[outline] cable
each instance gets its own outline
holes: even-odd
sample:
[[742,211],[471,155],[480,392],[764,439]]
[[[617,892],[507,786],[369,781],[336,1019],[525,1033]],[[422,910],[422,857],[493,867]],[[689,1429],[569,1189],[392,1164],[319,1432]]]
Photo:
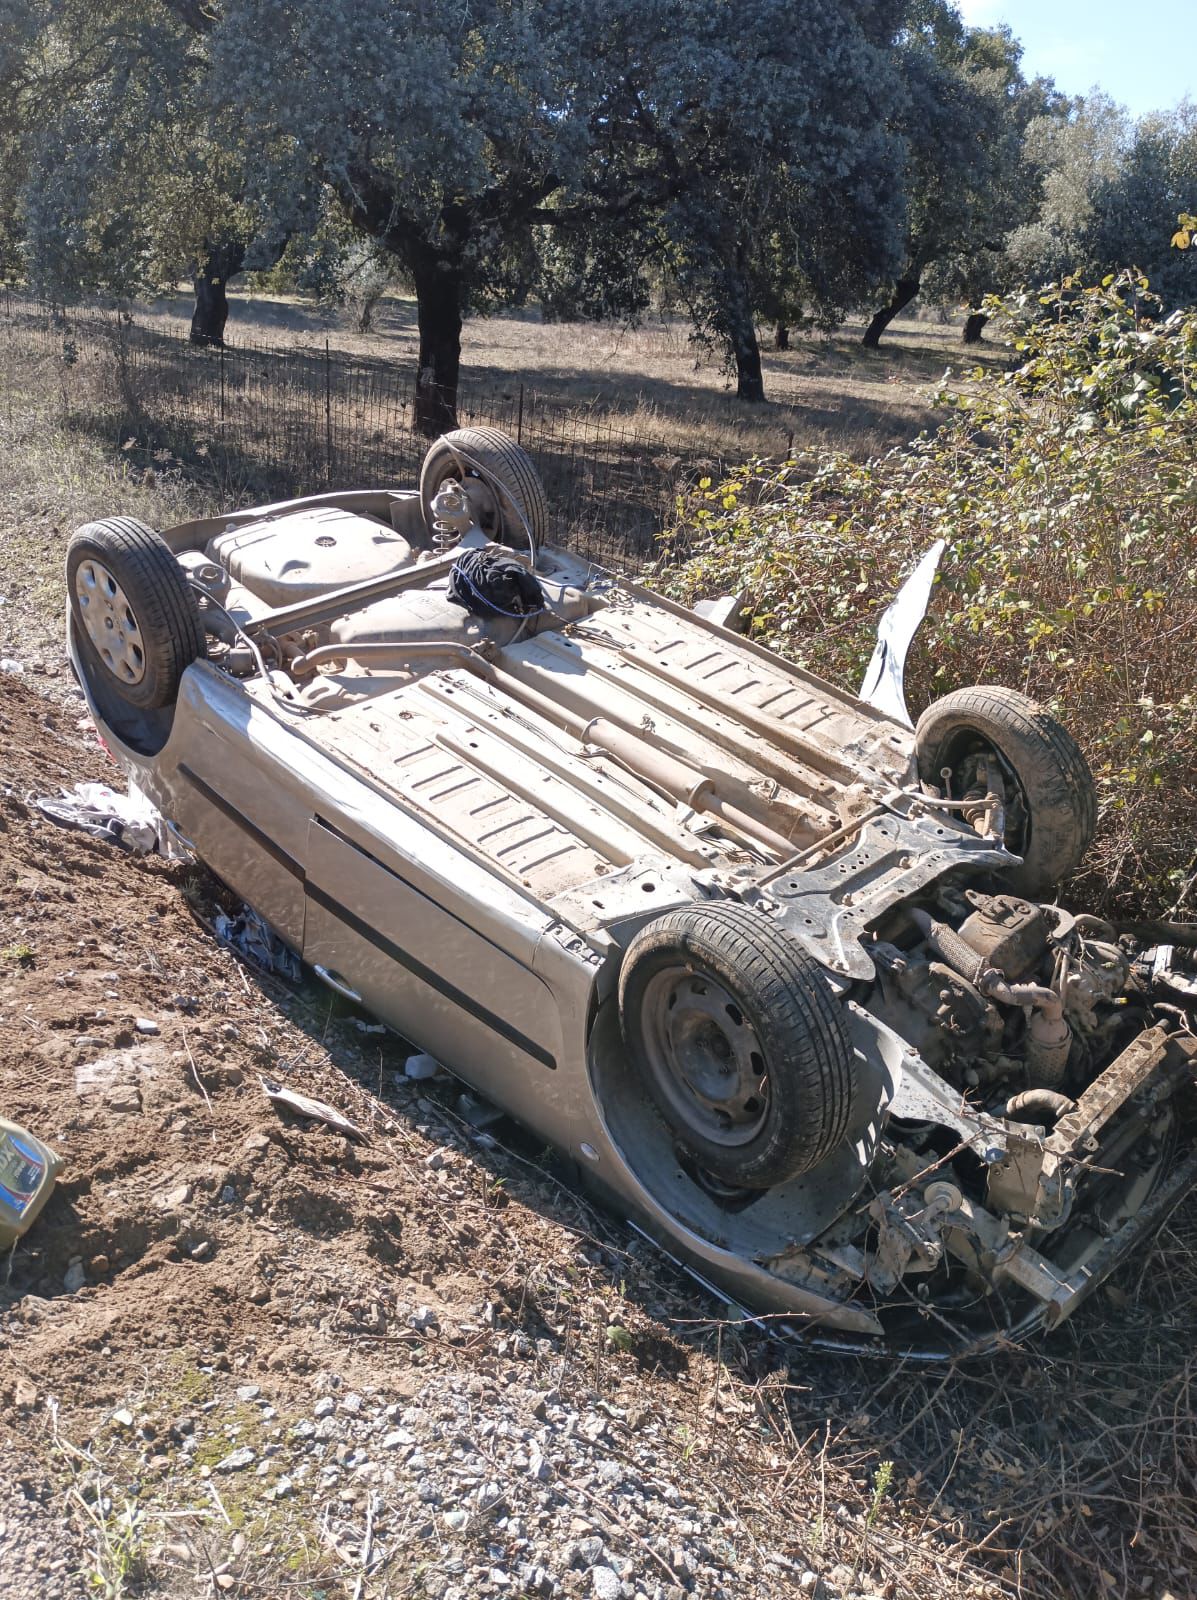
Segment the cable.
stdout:
[[186,579],[187,583],[228,619],[236,636],[251,652],[264,684],[273,701],[283,709],[307,713],[312,709],[281,694],[274,684],[259,647],[224,604],[213,595],[205,586],[188,573]]

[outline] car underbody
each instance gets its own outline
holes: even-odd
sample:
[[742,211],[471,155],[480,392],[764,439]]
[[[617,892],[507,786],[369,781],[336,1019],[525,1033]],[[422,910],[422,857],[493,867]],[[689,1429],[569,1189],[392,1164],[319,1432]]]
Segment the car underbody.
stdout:
[[[1087,770],[1060,730],[1020,696],[982,690],[909,728],[891,691],[868,705],[711,621],[546,543],[546,512],[527,457],[484,429],[449,436],[431,450],[420,489],[326,494],[165,530],[151,560],[145,535],[79,533],[70,563],[70,653],[103,737],[173,829],[334,988],[375,1013],[573,1161],[580,1179],[726,1299],[807,1338],[926,1354],[989,1348],[1065,1318],[1197,1183],[1190,1114],[1197,980],[1170,946],[1143,948],[1105,922],[1055,904],[1053,887],[1093,827]],[[168,593],[195,637],[167,693],[146,692],[154,593]]]

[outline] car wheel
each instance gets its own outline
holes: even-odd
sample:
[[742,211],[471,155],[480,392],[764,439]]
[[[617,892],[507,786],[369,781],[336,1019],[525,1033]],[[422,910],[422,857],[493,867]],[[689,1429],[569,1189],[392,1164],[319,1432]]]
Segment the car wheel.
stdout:
[[192,662],[206,655],[205,634],[191,593],[174,554],[155,531],[135,518],[119,517],[85,525],[72,536],[67,555],[67,588],[76,635],[85,663],[104,691],[113,692],[127,705],[146,711],[174,704],[183,672]]
[[1007,876],[1012,886],[1033,898],[1046,893],[1077,866],[1092,838],[1096,823],[1097,803],[1094,781],[1083,755],[1069,732],[1030,698],[1003,687],[978,686],[954,692],[931,704],[919,719],[915,737],[919,773],[924,782],[942,790],[944,768],[950,771],[953,797],[960,798],[968,784],[967,770],[972,758],[992,752],[1000,758],[1008,784],[1012,777],[1015,793],[1008,794],[1006,846],[1024,859],[1022,867]]
[[630,942],[620,974],[619,1007],[625,1046],[648,1091],[686,1154],[722,1183],[764,1190],[809,1170],[830,1154],[845,1137],[854,1101],[853,1055],[846,1024],[821,968],[786,933],[743,904],[729,902],[679,908],[647,924]]
[[464,428],[445,434],[434,442],[424,458],[420,478],[420,492],[424,518],[430,530],[433,524],[432,503],[439,488],[450,477],[462,482],[468,493],[477,523],[492,539],[518,548],[539,547],[547,538],[548,510],[543,484],[529,454],[506,434],[494,428]]

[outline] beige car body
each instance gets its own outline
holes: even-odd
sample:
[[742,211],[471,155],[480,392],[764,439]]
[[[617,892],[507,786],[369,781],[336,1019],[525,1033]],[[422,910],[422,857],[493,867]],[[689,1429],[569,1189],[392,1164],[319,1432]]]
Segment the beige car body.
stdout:
[[[1197,1177],[1193,1162],[1147,1164],[1099,1230],[1076,1235],[1034,1225],[1045,1184],[1068,1185],[1145,1083],[1164,1098],[1190,1067],[1187,1040],[1157,1029],[1129,1062],[1120,1055],[1051,1138],[976,1108],[858,997],[875,972],[867,932],[889,908],[953,873],[999,874],[1018,859],[920,791],[909,727],[706,618],[549,546],[538,561],[553,617],[536,628],[485,624],[447,605],[442,586],[458,549],[420,548],[426,519],[414,491],[366,491],[318,496],[167,529],[162,536],[186,569],[220,598],[205,612],[218,658],[193,663],[170,712],[127,716],[95,687],[71,622],[70,651],[104,740],[175,832],[335,990],[361,1004],[573,1161],[579,1177],[705,1283],[752,1314],[783,1315],[811,1336],[873,1344],[887,1331],[876,1288],[886,1274],[907,1285],[947,1254],[1018,1299],[1020,1310],[999,1330],[963,1333],[963,1343],[987,1344],[1065,1316]],[[861,1092],[848,1138],[819,1166],[736,1210],[687,1176],[622,1051],[615,997],[621,954],[638,928],[669,908],[725,897],[757,905],[818,960],[848,1012]],[[950,1131],[988,1172],[986,1203],[968,1199],[947,1169],[920,1183],[917,1158],[894,1161],[894,1126],[934,1124]],[[264,675],[245,659],[245,640],[286,640],[286,668]],[[913,1345],[939,1350],[936,1317]],[[485,542],[466,518],[457,531],[467,545]]]

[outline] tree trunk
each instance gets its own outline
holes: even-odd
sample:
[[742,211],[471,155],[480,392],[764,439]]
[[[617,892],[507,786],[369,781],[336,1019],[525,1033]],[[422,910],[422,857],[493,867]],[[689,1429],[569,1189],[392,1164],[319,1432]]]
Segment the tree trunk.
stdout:
[[433,437],[458,427],[456,409],[459,375],[462,321],[463,281],[460,268],[440,258],[432,258],[414,269],[419,337],[419,363],[415,401],[415,426],[424,436]]
[[898,314],[915,299],[920,289],[920,280],[916,278],[904,278],[897,281],[893,297],[889,303],[876,312],[863,336],[862,342],[865,347],[877,348],[883,333]]
[[224,332],[228,315],[227,281],[242,268],[245,252],[244,244],[228,240],[213,243],[205,240],[206,254],[196,267],[194,278],[195,306],[191,324],[190,339],[193,344],[221,346],[224,342]]
[[790,346],[788,325],[780,321],[776,323],[775,334],[775,350],[780,351],[787,351]]
[[964,344],[969,345],[981,343],[983,330],[989,318],[985,313],[972,312],[966,318],[963,329],[962,338]]
[[735,364],[737,376],[737,398],[752,403],[763,403],[765,398],[760,350],[746,282],[742,274],[728,272],[726,281],[725,332]]

